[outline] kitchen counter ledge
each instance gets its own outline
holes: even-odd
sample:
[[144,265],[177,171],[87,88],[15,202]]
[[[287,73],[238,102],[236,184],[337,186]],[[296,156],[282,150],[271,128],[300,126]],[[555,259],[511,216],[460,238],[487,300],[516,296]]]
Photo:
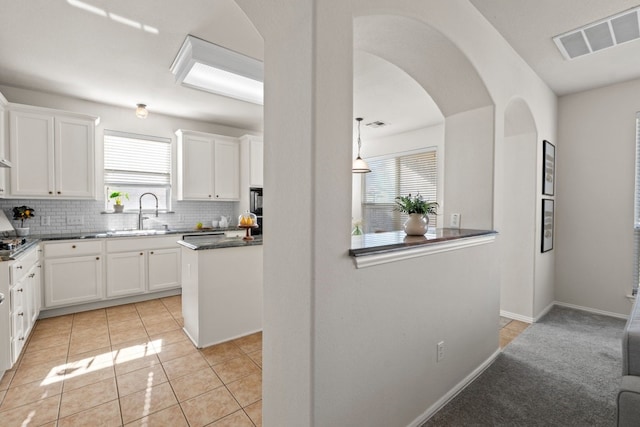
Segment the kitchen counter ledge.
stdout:
[[178,241],[178,244],[185,247],[196,251],[214,249],[251,246],[262,245],[262,236],[255,236],[254,240],[244,240],[240,237],[228,237],[202,236],[200,237],[195,237],[191,238],[187,241],[183,240]]
[[349,254],[354,260],[357,268],[361,268],[406,259],[469,247],[494,242],[497,232],[492,230],[458,229],[445,228],[441,229],[430,229],[425,236],[408,236],[402,231],[366,234],[352,237],[352,242]]

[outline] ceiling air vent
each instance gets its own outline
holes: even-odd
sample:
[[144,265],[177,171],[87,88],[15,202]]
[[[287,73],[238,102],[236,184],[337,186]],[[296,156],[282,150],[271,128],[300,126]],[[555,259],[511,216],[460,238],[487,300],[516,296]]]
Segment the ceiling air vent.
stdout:
[[572,59],[584,55],[592,53],[640,38],[640,31],[638,15],[640,7],[638,7],[589,24],[582,27],[554,37],[553,40],[565,59]]
[[374,122],[367,123],[366,126],[373,128],[378,128],[382,127],[387,126],[387,123],[380,121],[372,121]]

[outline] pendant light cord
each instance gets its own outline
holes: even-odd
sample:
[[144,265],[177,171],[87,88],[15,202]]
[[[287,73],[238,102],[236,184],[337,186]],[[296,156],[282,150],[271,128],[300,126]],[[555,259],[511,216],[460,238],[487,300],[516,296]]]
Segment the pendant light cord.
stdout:
[[357,118],[355,119],[358,123],[358,153],[357,157],[360,158],[361,158],[361,152],[360,154],[361,148],[361,142],[360,131],[360,127],[361,121],[364,119],[360,118]]

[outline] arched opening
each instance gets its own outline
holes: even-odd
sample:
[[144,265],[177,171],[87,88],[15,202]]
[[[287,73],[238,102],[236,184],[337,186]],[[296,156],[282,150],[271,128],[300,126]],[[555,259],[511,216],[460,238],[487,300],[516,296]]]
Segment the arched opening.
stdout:
[[526,102],[520,99],[515,99],[509,103],[505,111],[504,146],[503,164],[501,166],[503,175],[502,206],[502,220],[500,235],[501,264],[500,268],[501,280],[501,315],[522,320],[530,320],[534,315],[535,277],[535,256],[537,252],[536,229],[537,153],[537,133],[534,118]]
[[[366,129],[362,136],[366,141],[363,145],[362,154],[364,158],[426,148],[437,147],[438,165],[438,189],[437,200],[440,205],[437,227],[450,227],[450,213],[462,214],[462,228],[493,228],[493,102],[482,80],[469,60],[452,41],[426,23],[419,20],[397,15],[367,15],[354,18],[354,117],[368,111],[394,118],[386,129]],[[357,199],[360,194],[361,177],[354,177],[353,218],[360,219]],[[383,69],[387,74],[379,73],[376,83],[362,69],[365,63],[370,69],[375,63],[377,72]],[[406,93],[397,93],[392,98],[384,93],[396,89],[406,89]],[[399,85],[399,76],[404,76],[405,85]],[[369,119],[385,121],[384,117],[373,116]],[[405,109],[404,105],[415,105],[420,107]],[[385,69],[380,61],[387,63]]]

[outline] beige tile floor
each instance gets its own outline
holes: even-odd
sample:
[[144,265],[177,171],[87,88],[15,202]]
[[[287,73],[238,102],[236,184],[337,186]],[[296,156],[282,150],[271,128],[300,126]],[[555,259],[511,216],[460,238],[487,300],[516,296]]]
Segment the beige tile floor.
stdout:
[[177,296],[41,320],[37,322],[20,360],[0,381],[0,423],[3,427],[34,426],[170,426],[258,427],[262,425],[262,334],[258,333],[201,350],[196,349],[182,331],[181,298]]
[[505,317],[500,317],[500,347],[501,349],[505,347],[522,332],[529,326],[529,324],[521,321],[515,320],[510,319]]

